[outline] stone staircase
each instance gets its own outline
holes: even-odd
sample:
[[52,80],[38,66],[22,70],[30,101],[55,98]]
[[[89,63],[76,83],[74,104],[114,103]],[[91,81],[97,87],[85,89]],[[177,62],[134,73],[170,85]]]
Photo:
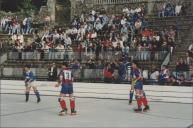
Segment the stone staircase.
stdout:
[[[193,16],[191,17],[175,17],[157,18],[150,18],[148,19],[149,27],[154,29],[161,30],[170,26],[177,26],[178,28],[178,35],[176,43],[177,46],[175,52],[172,56],[171,63],[170,61],[169,65],[173,70],[175,67],[175,65],[177,58],[184,57],[186,56],[185,52],[187,49],[189,45],[193,40],[191,37],[191,33],[193,36],[192,28],[189,26],[192,26],[193,20],[192,22]],[[15,66],[15,63],[19,64],[16,66],[21,67],[24,65],[22,64],[31,64],[35,67],[47,66],[52,63],[54,62],[52,61],[42,61],[44,60],[38,61],[22,61],[16,60],[18,61],[8,60],[8,61],[4,63],[4,66],[12,67]],[[157,67],[160,67],[162,63],[162,61],[143,61],[139,62],[140,67],[141,67],[144,69],[148,69],[151,71],[153,65]],[[4,37],[7,38],[10,36],[6,35],[0,35],[0,39]],[[78,46],[76,45],[78,44],[74,43],[73,48],[74,49]],[[57,63],[61,63],[63,62],[57,61],[53,61]],[[188,32],[190,34],[187,36]]]
[[[193,25],[193,21],[192,20],[192,24],[191,26],[190,24],[188,32],[182,33],[182,38],[180,42],[178,44],[175,50],[175,53],[174,53],[170,62],[169,66],[171,69],[175,69],[177,59],[180,58],[186,59],[187,55],[186,55],[188,48],[190,44],[193,44],[193,27],[192,25]],[[189,69],[192,70],[193,70],[193,68]]]
[[192,38],[193,32],[193,16],[186,16],[184,17],[174,17],[156,18],[150,18],[148,19],[149,27],[150,28],[158,30],[160,29],[167,28],[171,26],[173,26],[177,28],[177,32],[176,41],[175,43],[176,47],[174,53],[171,57],[171,63],[170,61],[169,66],[171,69],[175,69],[176,62],[177,58],[186,58],[186,53],[188,48],[191,43],[193,43],[193,36]]

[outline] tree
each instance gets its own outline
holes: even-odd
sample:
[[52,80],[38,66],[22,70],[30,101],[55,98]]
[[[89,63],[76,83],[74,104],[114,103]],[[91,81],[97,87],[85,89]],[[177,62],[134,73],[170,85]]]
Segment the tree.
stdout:
[[36,5],[35,7],[32,3],[32,0],[23,0],[22,5],[18,8],[20,8],[21,12],[25,13],[27,15],[31,15],[35,12],[37,11]]

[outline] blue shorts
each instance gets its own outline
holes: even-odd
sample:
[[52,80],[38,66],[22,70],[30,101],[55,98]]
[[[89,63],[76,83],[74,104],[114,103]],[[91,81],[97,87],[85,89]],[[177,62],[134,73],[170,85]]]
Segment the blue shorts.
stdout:
[[139,90],[143,90],[143,82],[141,81],[137,81],[135,86],[134,87],[134,88]]
[[73,85],[71,84],[63,84],[61,89],[60,93],[67,94],[73,94]]

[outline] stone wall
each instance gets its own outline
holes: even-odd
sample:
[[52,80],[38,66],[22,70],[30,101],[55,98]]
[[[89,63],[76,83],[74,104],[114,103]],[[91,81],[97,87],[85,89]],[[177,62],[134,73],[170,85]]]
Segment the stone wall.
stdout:
[[[83,12],[87,12],[91,10],[91,9],[98,10],[105,9],[108,15],[109,14],[118,14],[122,12],[122,10],[125,6],[132,7],[143,6],[145,7],[148,14],[149,15],[156,15],[156,7],[160,5],[159,4],[164,2],[177,3],[181,2],[179,3],[185,2],[189,5],[191,6],[189,11],[187,11],[191,13],[193,12],[192,9],[193,4],[192,0],[63,0],[64,4],[66,2],[70,2],[70,4],[68,5],[66,4],[62,5],[60,4],[62,0],[48,0],[48,4],[47,4],[49,12],[50,12],[52,21],[56,21],[56,17],[58,14],[60,18],[65,17],[67,18],[67,20],[71,19],[75,16],[79,15]],[[61,11],[56,12],[58,11],[56,10],[60,8]],[[59,1],[60,1],[60,3],[58,2]],[[63,13],[65,14],[60,14]]]

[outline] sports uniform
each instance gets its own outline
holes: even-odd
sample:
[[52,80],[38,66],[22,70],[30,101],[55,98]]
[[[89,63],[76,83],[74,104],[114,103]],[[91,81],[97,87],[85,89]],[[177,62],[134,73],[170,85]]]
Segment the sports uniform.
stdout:
[[64,97],[66,97],[66,95],[69,95],[70,103],[71,112],[72,116],[74,114],[76,114],[75,107],[75,100],[73,96],[73,78],[72,71],[65,66],[59,74],[59,84],[61,85],[60,98],[59,96],[58,100],[62,109],[59,114],[59,115],[63,115],[64,112],[67,113],[67,108],[66,103]]
[[143,111],[145,111],[149,110],[149,106],[146,98],[145,93],[143,90],[143,79],[141,70],[138,68],[136,63],[133,63],[132,65],[132,69],[131,76],[132,80],[136,95],[135,97],[137,102],[138,108],[133,110],[137,112],[140,111],[142,111],[142,108],[141,107],[143,103],[144,107]]
[[40,100],[40,96],[39,91],[38,91],[36,86],[35,83],[35,77],[33,73],[30,69],[30,66],[25,66],[25,74],[24,72],[25,81],[26,93],[25,94],[26,98],[26,102],[28,102],[29,98],[29,95],[31,87],[32,87],[37,98],[37,101],[39,104]]

